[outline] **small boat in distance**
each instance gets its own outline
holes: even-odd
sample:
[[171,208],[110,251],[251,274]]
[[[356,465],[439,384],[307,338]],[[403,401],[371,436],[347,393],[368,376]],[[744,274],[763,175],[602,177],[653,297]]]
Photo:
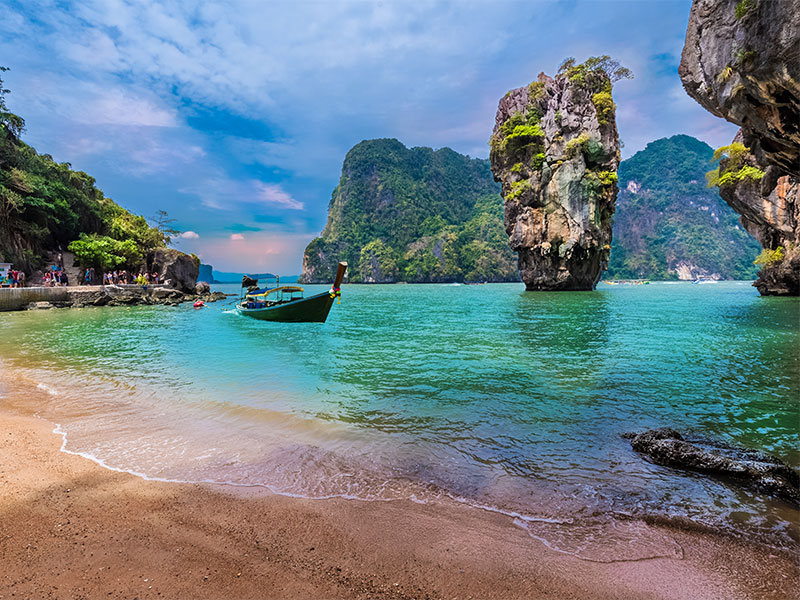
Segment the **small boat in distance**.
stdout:
[[335,281],[329,291],[306,298],[302,287],[294,286],[280,286],[277,277],[275,287],[267,287],[257,290],[257,281],[246,276],[242,280],[242,288],[250,288],[237,305],[237,310],[240,314],[260,320],[279,322],[325,322],[334,300],[341,295],[340,286],[347,268],[347,262],[339,262]]

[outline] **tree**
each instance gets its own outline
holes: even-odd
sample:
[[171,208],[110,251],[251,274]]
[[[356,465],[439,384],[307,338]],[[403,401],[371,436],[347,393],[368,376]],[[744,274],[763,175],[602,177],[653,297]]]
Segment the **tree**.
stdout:
[[161,233],[166,244],[171,244],[171,237],[180,235],[182,232],[172,227],[172,223],[176,223],[176,219],[169,217],[167,212],[163,210],[157,210],[155,216],[150,219],[149,220],[157,230]]
[[75,254],[76,263],[84,267],[94,267],[101,270],[109,270],[123,264],[134,268],[142,259],[141,253],[136,243],[132,240],[119,241],[107,236],[81,234],[79,239],[70,243],[67,249]]
[[578,79],[582,83],[586,74],[593,73],[597,74],[601,73],[606,75],[611,82],[614,83],[622,79],[632,79],[634,76],[631,70],[621,65],[617,60],[613,59],[608,55],[594,57],[589,57],[583,64],[576,64],[575,58],[569,57],[563,61],[558,70],[558,74],[566,74],[572,80]]
[[[5,101],[5,95],[11,91],[4,88],[2,79],[0,79],[0,126],[10,133],[17,140],[24,129],[25,123],[23,118],[8,111]],[[8,71],[9,67],[0,66],[0,73]]]

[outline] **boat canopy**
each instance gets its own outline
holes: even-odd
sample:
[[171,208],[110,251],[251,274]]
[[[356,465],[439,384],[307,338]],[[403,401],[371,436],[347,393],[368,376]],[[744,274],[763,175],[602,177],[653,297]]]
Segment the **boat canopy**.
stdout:
[[301,287],[295,286],[281,286],[283,287],[270,288],[266,288],[262,290],[256,290],[247,294],[247,297],[250,298],[259,296],[266,296],[276,292],[289,293],[301,293],[305,290]]

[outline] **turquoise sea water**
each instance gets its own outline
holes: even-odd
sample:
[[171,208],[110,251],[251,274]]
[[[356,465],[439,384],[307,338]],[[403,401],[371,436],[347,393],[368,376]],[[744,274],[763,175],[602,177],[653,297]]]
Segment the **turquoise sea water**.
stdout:
[[641,517],[677,517],[781,545],[797,544],[797,514],[785,504],[716,479],[654,465],[632,451],[620,433],[664,425],[770,452],[799,467],[800,305],[797,299],[761,298],[746,281],[704,285],[654,283],[648,286],[601,286],[595,293],[525,293],[520,284],[344,286],[342,305],[334,305],[327,324],[274,324],[243,318],[220,303],[205,309],[158,307],[99,308],[0,314],[0,353],[8,378],[38,387],[36,398],[7,394],[0,402],[32,404],[41,415],[59,423],[66,450],[81,453],[109,466],[155,478],[265,486],[279,493],[313,497],[342,496],[365,500],[408,498],[421,502],[464,502],[503,512],[549,546],[593,560],[631,559],[681,553],[669,539],[654,539]]

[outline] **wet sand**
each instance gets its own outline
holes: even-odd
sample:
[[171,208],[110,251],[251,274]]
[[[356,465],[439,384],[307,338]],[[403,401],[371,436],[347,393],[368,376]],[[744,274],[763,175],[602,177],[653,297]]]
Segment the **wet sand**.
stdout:
[[9,409],[0,396],[0,598],[394,598],[482,598],[779,599],[795,597],[800,578],[794,557],[714,534],[668,529],[669,535],[682,546],[683,558],[597,564],[552,551],[517,527],[507,517],[464,506],[417,505],[409,501],[373,502],[298,499],[221,486],[155,482],[108,470],[85,458],[60,452],[61,437],[52,433],[53,423]]

